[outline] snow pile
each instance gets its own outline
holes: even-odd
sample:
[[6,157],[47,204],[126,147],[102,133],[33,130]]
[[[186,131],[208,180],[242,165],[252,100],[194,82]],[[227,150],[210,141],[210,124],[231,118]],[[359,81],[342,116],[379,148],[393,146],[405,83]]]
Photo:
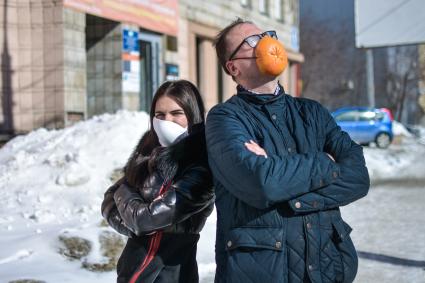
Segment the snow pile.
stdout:
[[397,180],[398,181],[406,181],[425,180],[425,158],[424,160],[425,152],[425,146],[417,143],[418,144],[400,145],[402,146],[391,145],[388,149],[384,150],[376,148],[364,148],[366,162],[372,183],[388,182]]
[[400,136],[404,137],[403,142],[412,143],[418,143],[424,145],[425,145],[425,127],[418,125],[409,126],[408,130],[402,123],[395,121],[393,121],[393,132],[394,136]]
[[[108,228],[101,226],[100,206],[104,191],[111,185],[110,176],[114,170],[122,168],[143,132],[148,128],[149,117],[146,113],[121,111],[113,115],[105,114],[79,123],[66,129],[49,131],[44,129],[40,129],[14,139],[0,149],[0,188],[2,196],[0,200],[0,269],[1,279],[5,282],[26,278],[41,280],[48,282],[115,282],[115,272],[92,272],[81,268],[81,262],[68,260],[58,253],[59,236],[77,236],[90,241],[93,251],[86,257],[89,262],[105,262],[99,247],[99,238]],[[425,146],[417,142],[412,136],[400,145],[392,145],[386,150],[374,148],[365,148],[365,155],[372,180],[379,180],[397,178],[422,178],[425,171]],[[215,270],[214,255],[215,229],[215,213],[209,218],[201,236],[198,249],[198,259],[201,281],[212,282]]]
[[38,223],[47,223],[75,217],[76,212],[82,220],[87,217],[87,212],[92,210],[98,212],[102,194],[110,182],[108,178],[113,170],[122,167],[142,134],[148,128],[148,115],[143,113],[134,113],[122,111],[115,115],[105,114],[84,122],[79,123],[72,127],[61,130],[48,131],[44,129],[39,129],[25,136],[19,136],[8,143],[0,150],[0,184],[3,189],[0,210],[2,214],[11,216],[19,214]]
[[415,126],[414,129],[417,132],[418,140],[419,143],[425,145],[425,127],[421,126]]
[[[107,114],[95,117],[88,121],[79,123],[72,127],[61,130],[48,131],[44,129],[39,129],[25,136],[19,136],[8,143],[0,150],[0,183],[11,191],[27,192],[26,194],[35,194],[40,202],[47,202],[59,195],[68,191],[72,192],[72,188],[96,195],[102,189],[97,186],[103,184],[113,169],[122,167],[143,132],[148,128],[148,116],[143,113],[134,113],[122,111],[114,115]],[[91,199],[85,198],[78,199],[78,203],[91,203]],[[22,202],[13,198],[10,203]],[[45,194],[49,191],[53,194]]]
[[364,150],[366,162],[368,168],[372,183],[389,182],[397,180],[398,182],[403,181],[414,182],[419,180],[425,182],[425,128],[417,126],[413,128],[415,134],[413,134],[407,130],[405,126],[397,121],[393,121],[393,130],[394,136],[400,136],[402,137],[399,144],[393,144],[385,150],[372,147],[365,147]]
[[368,168],[372,183],[377,184],[382,182],[386,183],[395,181],[402,182],[416,182],[425,181],[425,177],[422,172],[425,172],[425,128],[417,126],[412,127],[410,131],[402,124],[393,120],[393,131],[396,142],[391,145],[385,150],[372,147],[365,147],[364,149],[366,164]]
[[392,126],[392,128],[394,136],[401,135],[407,137],[412,137],[412,135],[404,126],[404,125],[396,121],[393,121]]
[[[149,118],[146,113],[119,111],[116,115],[104,114],[62,130],[53,130],[39,129],[24,136],[16,137],[0,149],[0,188],[1,192],[0,205],[0,273],[3,280],[9,279],[32,278],[60,282],[65,273],[72,278],[88,277],[86,282],[93,282],[93,275],[87,275],[88,271],[80,270],[77,264],[71,264],[57,254],[57,237],[64,233],[72,232],[83,236],[91,241],[95,247],[98,240],[98,234],[103,230],[99,225],[101,220],[100,207],[104,192],[111,183],[109,179],[112,172],[123,167],[142,134],[148,128]],[[51,266],[53,274],[60,272],[64,273],[55,277],[50,274],[43,275],[45,266]],[[80,279],[75,280],[69,282],[84,282]],[[22,265],[28,267],[23,269]]]

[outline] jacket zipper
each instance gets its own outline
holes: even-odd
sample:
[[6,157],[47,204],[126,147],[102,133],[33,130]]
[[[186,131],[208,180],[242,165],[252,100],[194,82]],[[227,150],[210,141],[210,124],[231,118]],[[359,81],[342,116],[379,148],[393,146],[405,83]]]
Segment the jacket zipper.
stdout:
[[[288,148],[288,145],[283,133],[282,129],[278,126],[277,121],[277,116],[275,121],[274,119],[273,121],[272,116],[267,108],[263,104],[262,108],[267,114],[269,121],[271,121],[276,130],[278,131],[282,139],[285,150],[289,149]],[[289,130],[288,133],[289,135]],[[288,128],[287,126],[286,128]]]

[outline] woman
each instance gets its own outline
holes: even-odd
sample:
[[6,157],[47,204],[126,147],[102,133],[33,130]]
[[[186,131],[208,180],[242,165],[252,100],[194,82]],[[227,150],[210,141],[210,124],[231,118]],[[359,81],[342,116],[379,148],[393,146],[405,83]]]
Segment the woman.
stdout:
[[212,179],[207,160],[204,132],[204,108],[201,97],[196,87],[188,81],[181,80],[172,82],[165,82],[155,94],[150,111],[150,121],[153,127],[144,134],[130,158],[124,170],[125,176],[106,191],[102,207],[102,215],[115,230],[130,237],[117,264],[118,282],[198,282],[198,274],[196,258],[196,249],[200,232],[213,209],[214,197]]

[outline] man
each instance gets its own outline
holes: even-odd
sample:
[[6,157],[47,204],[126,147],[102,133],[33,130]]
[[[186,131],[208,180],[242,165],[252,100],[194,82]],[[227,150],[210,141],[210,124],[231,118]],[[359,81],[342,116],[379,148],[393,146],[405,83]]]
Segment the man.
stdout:
[[355,143],[337,126],[327,110],[318,103],[311,100],[287,96],[275,76],[261,72],[256,62],[255,48],[259,41],[266,36],[278,38],[273,31],[263,32],[255,24],[238,19],[220,32],[215,42],[216,51],[222,66],[238,85],[237,94],[224,103],[216,106],[209,112],[206,125],[206,132],[209,161],[215,180],[217,219],[216,252],[216,273],[215,282],[353,282],[357,271],[357,255],[349,235],[352,228],[342,220],[339,207],[350,203],[366,195],[369,188],[369,178],[361,147]]

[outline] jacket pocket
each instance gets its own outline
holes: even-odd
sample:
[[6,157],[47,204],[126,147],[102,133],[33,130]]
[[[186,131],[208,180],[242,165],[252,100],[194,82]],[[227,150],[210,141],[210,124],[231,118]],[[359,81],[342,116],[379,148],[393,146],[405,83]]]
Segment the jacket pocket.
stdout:
[[286,276],[286,249],[284,245],[284,228],[252,227],[240,227],[230,230],[226,238],[227,261],[226,272],[226,282],[241,282],[245,283],[252,282],[282,282]]
[[227,250],[231,250],[241,248],[263,249],[267,249],[279,251],[283,251],[282,250],[283,228],[252,227],[238,227],[240,228],[235,228],[229,231],[227,245]]
[[358,259],[356,251],[350,236],[352,229],[350,226],[339,217],[339,219],[334,220],[332,224],[335,232],[334,242],[339,254],[341,266],[341,275],[338,282],[348,283],[349,282],[353,282],[355,277],[357,273],[358,263]]

